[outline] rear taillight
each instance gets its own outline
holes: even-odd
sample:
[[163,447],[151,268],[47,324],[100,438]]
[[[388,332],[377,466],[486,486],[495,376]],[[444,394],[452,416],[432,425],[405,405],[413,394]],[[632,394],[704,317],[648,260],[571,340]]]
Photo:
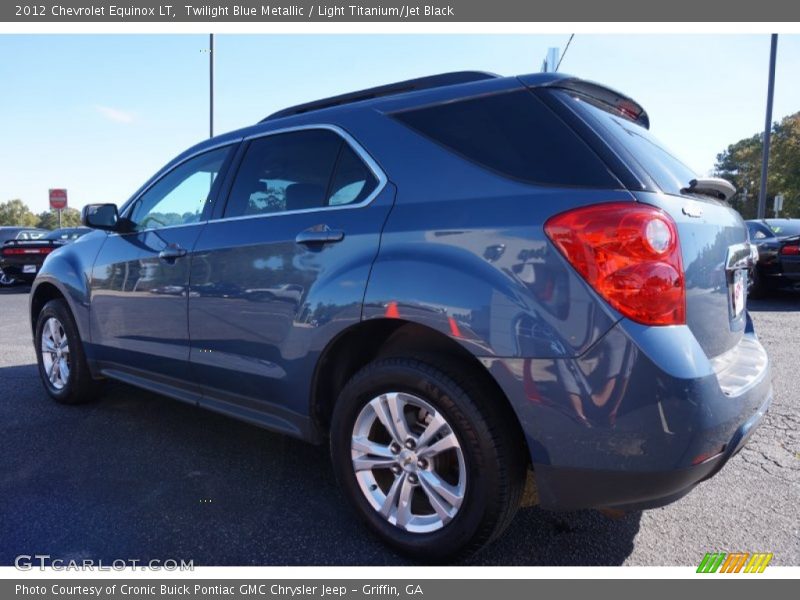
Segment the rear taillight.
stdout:
[[650,325],[665,325],[686,324],[685,285],[677,229],[673,220],[664,212],[652,206],[630,202],[617,202],[579,208],[554,216],[545,223],[544,229],[550,239],[571,264],[593,288],[621,314],[640,323]]
[[6,248],[2,249],[2,255],[37,255],[48,254],[52,252],[55,248],[50,247],[36,248],[23,248],[16,247],[12,248]]
[[784,245],[780,250],[780,255],[800,255],[800,245]]

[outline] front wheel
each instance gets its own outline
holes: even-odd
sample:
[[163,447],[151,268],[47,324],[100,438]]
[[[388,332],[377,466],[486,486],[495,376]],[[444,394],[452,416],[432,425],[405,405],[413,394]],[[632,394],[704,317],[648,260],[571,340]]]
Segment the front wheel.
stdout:
[[394,358],[377,360],[361,370],[345,386],[335,407],[331,427],[331,451],[335,472],[343,490],[372,531],[397,550],[426,561],[439,562],[474,553],[500,535],[516,513],[524,485],[526,464],[524,445],[508,415],[498,410],[480,383],[415,359]]
[[68,306],[62,299],[55,299],[47,303],[38,315],[35,335],[38,364],[41,380],[47,392],[55,401],[65,404],[78,404],[93,400],[99,391],[100,383],[92,378],[86,360],[78,330]]

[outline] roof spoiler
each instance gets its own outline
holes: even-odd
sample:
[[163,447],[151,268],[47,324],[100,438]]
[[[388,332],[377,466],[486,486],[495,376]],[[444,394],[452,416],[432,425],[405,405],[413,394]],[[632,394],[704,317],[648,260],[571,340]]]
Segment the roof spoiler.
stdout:
[[355,102],[409,92],[498,78],[498,75],[486,72],[472,71],[460,71],[428,76],[384,85],[339,95],[289,107],[276,112],[265,118],[261,122],[269,121],[283,117],[300,114]]
[[649,129],[650,121],[648,114],[640,104],[631,98],[612,89],[596,83],[575,78],[567,77],[541,84],[539,87],[557,88],[569,90],[586,97],[601,105],[607,110],[615,114]]

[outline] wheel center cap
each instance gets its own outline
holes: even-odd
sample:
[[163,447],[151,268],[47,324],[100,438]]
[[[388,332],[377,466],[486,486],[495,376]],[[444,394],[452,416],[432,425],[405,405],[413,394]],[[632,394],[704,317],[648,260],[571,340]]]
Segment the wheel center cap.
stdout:
[[406,449],[400,452],[399,458],[399,462],[401,466],[405,471],[410,472],[415,472],[417,469],[417,458],[416,453],[410,450]]

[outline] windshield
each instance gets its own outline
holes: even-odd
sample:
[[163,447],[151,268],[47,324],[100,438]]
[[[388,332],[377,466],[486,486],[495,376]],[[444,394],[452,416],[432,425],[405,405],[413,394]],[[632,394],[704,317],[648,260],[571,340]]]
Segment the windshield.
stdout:
[[766,222],[775,235],[780,237],[800,235],[800,219],[779,219],[777,220],[767,220]]

